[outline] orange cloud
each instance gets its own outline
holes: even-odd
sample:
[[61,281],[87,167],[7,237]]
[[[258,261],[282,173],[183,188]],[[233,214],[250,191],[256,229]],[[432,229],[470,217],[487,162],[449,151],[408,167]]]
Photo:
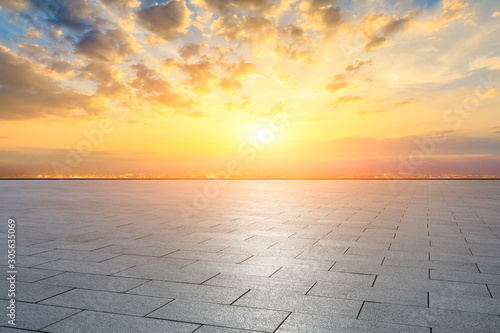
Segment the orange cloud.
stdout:
[[249,63],[242,60],[240,62],[233,64],[229,65],[226,70],[231,76],[221,78],[219,82],[220,87],[226,90],[232,90],[237,89],[242,87],[241,79],[251,74],[256,72],[256,67],[253,63]]
[[62,87],[58,82],[51,80],[41,68],[25,58],[12,54],[4,47],[0,47],[0,87],[0,118],[14,120],[50,117],[63,118],[87,118],[102,114],[108,110],[106,101],[95,95],[88,95],[80,93],[72,89]]
[[325,85],[324,88],[326,90],[330,93],[332,94],[338,91],[349,87],[348,83],[345,79],[344,75],[340,74],[338,74],[330,78],[330,82]]
[[192,64],[185,63],[180,65],[179,68],[188,74],[190,78],[185,82],[190,86],[194,87],[194,92],[199,95],[205,95],[211,93],[213,90],[214,85],[218,77],[213,73],[214,69],[213,64],[208,61],[201,61],[196,63]]
[[134,88],[136,88],[136,95],[140,98],[147,101],[153,101],[165,106],[177,109],[187,109],[194,105],[194,101],[177,92],[175,92],[171,83],[161,78],[156,71],[142,64],[131,65],[131,69],[135,71],[136,77],[130,81],[130,85]]
[[333,102],[328,104],[331,107],[336,107],[340,104],[350,104],[358,102],[362,100],[363,99],[359,96],[342,96]]

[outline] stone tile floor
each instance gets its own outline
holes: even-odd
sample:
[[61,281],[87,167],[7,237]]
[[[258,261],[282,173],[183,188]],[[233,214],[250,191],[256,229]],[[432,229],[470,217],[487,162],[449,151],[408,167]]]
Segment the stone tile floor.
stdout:
[[420,180],[391,182],[383,180],[295,181],[117,181],[0,181],[1,257],[0,267],[7,275],[7,219],[14,218],[17,226],[16,327],[7,324],[8,282],[4,277],[0,283],[1,332],[35,331],[61,333],[116,332],[394,332],[500,332],[500,181]]

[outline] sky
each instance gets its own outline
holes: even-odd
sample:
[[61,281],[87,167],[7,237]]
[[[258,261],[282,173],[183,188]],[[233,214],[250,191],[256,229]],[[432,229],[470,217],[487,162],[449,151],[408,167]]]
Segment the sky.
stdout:
[[0,11],[0,177],[19,176],[158,175],[180,177],[199,176],[304,177],[460,175],[465,176],[500,176],[500,3],[496,0],[404,0],[400,1],[314,0],[173,0],[161,2],[130,0],[1,0]]

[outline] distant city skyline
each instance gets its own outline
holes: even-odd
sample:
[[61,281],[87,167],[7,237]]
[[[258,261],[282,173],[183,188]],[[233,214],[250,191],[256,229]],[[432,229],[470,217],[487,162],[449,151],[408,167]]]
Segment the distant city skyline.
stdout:
[[363,1],[309,0],[247,0],[241,1],[195,0],[185,1],[91,0],[4,0],[0,6],[0,177],[121,177],[128,175],[179,177],[482,177],[500,177],[500,3],[495,0],[474,1],[464,0]]

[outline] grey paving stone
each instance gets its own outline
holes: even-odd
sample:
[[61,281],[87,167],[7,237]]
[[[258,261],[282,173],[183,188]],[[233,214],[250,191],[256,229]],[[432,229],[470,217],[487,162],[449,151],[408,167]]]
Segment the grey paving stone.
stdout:
[[[21,329],[38,330],[58,321],[70,316],[80,311],[75,309],[64,308],[45,305],[20,302],[16,302],[16,327]],[[10,319],[5,314],[1,316],[0,322],[0,326],[8,326],[7,321]],[[2,309],[6,309],[9,304],[7,300],[0,300],[0,305]]]
[[475,263],[471,262],[451,261],[429,260],[405,260],[393,258],[385,258],[383,265],[386,266],[416,267],[428,269],[439,269],[455,271],[464,271],[477,273],[478,269]]
[[16,259],[18,259],[16,263],[18,267],[24,267],[29,268],[38,265],[50,262],[55,260],[57,259],[46,258],[35,256],[34,255],[28,256],[18,255]]
[[361,320],[351,319],[340,316],[328,316],[308,315],[296,313],[292,313],[279,328],[276,332],[283,333],[308,333],[312,332],[325,333],[335,332],[356,333],[362,332],[385,333],[398,333],[402,332],[415,333],[429,333],[431,329],[424,327],[412,326]]
[[203,285],[158,281],[151,281],[127,292],[130,294],[134,294],[152,296],[172,298],[184,300],[205,302],[226,304],[230,304],[248,291],[248,289]]
[[318,282],[308,291],[307,295],[313,295],[338,299],[358,300],[363,301],[381,302],[397,304],[421,306],[427,306],[427,292],[424,290],[400,290],[392,288],[384,288],[362,287],[345,284],[335,284],[324,282]]
[[173,269],[179,269],[187,266],[195,262],[195,260],[190,260],[174,258],[162,257],[147,256],[135,255],[119,255],[106,261],[102,263],[114,265],[130,265],[134,266],[147,265],[156,265],[166,267]]
[[449,271],[439,269],[437,270],[430,270],[430,278],[434,280],[456,281],[459,282],[482,283],[491,284],[500,284],[500,275],[496,274],[476,273],[471,272]]
[[198,261],[185,267],[183,270],[187,272],[193,272],[190,274],[194,274],[198,272],[206,272],[213,275],[221,273],[228,274],[250,275],[268,277],[280,269],[280,266],[253,265],[245,264],[217,263],[213,262]]
[[347,318],[351,318],[355,319],[358,314],[363,302],[358,300],[338,299],[323,297],[311,296],[295,293],[279,291],[259,290],[251,290],[236,301],[233,305],[286,311],[300,313],[305,313],[323,315],[328,315],[337,314],[342,315]]
[[500,315],[500,299],[481,297],[464,296],[460,297],[449,296],[445,294],[431,292],[429,295],[429,304],[431,308],[435,308],[464,311],[471,312],[475,312],[496,315]]
[[16,247],[17,251],[20,255],[30,256],[31,255],[40,254],[51,250],[44,248],[38,248],[26,246],[23,246],[21,245]]
[[90,290],[74,289],[58,295],[41,302],[43,304],[72,308],[101,311],[139,316],[143,316],[164,305],[173,300],[172,299],[119,293]]
[[295,280],[318,281],[328,281],[332,283],[341,283],[359,286],[371,286],[375,279],[375,274],[358,274],[338,272],[328,271],[311,271],[306,269],[302,269],[283,267],[272,276],[273,279],[288,279]]
[[9,327],[4,327],[0,326],[1,328],[1,332],[4,333],[15,333],[32,332],[38,332],[33,330],[28,330],[20,329]]
[[362,247],[350,247],[346,253],[346,255],[361,256],[371,256],[386,257],[402,259],[407,260],[424,260],[428,259],[428,252],[423,250],[418,252],[408,251],[401,251],[393,250],[393,251],[374,248]]
[[[45,299],[64,292],[69,290],[69,288],[54,286],[49,286],[38,283],[34,283],[16,282],[16,286],[15,297],[16,301],[26,302],[31,303],[35,303]],[[0,298],[4,299],[8,299],[7,290],[9,290],[9,284],[7,280],[2,280],[4,281],[0,281],[0,290],[6,291],[0,294]]]
[[500,257],[500,250],[498,244],[491,244],[493,245],[487,244],[469,244],[472,254],[476,256],[487,257]]
[[74,288],[118,292],[124,292],[136,287],[147,282],[149,280],[145,280],[130,278],[79,273],[63,273],[61,274],[38,281],[40,284],[49,285],[62,286]]
[[143,265],[134,267],[120,272],[114,275],[117,276],[155,280],[186,283],[194,283],[199,284],[217,275],[219,273],[212,271],[204,271],[200,270],[196,271],[183,269],[174,269],[167,267],[163,267],[152,264],[148,265]]
[[478,262],[477,266],[481,273],[495,274],[500,275],[500,263],[499,265],[482,263],[480,265]]
[[470,253],[466,255],[453,254],[445,253],[430,253],[430,259],[432,260],[457,262],[462,263],[472,263],[485,264],[500,265],[500,258],[492,257],[486,257],[474,256]]
[[50,250],[39,254],[35,256],[43,258],[64,259],[77,260],[98,262],[106,260],[117,256],[116,254],[112,254],[106,253],[85,251],[69,250]]
[[123,245],[112,245],[107,247],[101,248],[92,252],[93,253],[103,255],[112,256],[112,254],[120,254],[141,255],[145,256],[162,257],[178,250],[174,248],[160,248],[153,246],[142,247],[138,246],[131,245],[127,246]]
[[45,269],[31,268],[18,267],[17,269],[17,273],[16,277],[18,281],[31,283],[34,282],[50,277],[55,276],[62,273],[61,271],[49,270]]
[[487,285],[487,287],[491,294],[493,298],[495,298],[500,299],[500,285]]
[[191,302],[175,300],[159,309],[148,315],[148,317],[158,318],[209,325],[243,329],[258,330],[266,332],[273,332],[289,314],[288,312],[271,310],[260,309],[218,304]]
[[224,253],[202,252],[196,251],[192,251],[180,250],[182,251],[177,251],[170,254],[165,257],[170,258],[174,258],[195,260],[216,262],[227,263],[233,263],[235,264],[240,263],[251,257],[250,255],[238,254]]
[[220,274],[215,276],[202,284],[207,285],[220,286],[227,287],[248,289],[269,290],[283,290],[292,291],[297,293],[304,294],[314,285],[314,281],[309,281],[286,279],[287,280],[279,279],[274,279],[265,277],[242,275]]
[[416,267],[392,266],[385,265],[383,266],[377,263],[361,262],[357,263],[355,259],[348,261],[339,261],[329,270],[333,272],[342,272],[360,274],[368,274],[396,276],[402,278],[402,277],[418,279],[428,279],[429,274],[428,269],[424,268]]
[[449,293],[453,295],[463,295],[483,297],[489,297],[490,295],[488,289],[486,288],[486,284],[471,283],[437,280],[428,280],[406,279],[390,276],[378,276],[374,284],[374,287],[380,287],[390,289],[396,289],[434,292]]
[[49,241],[31,246],[34,247],[44,249],[64,249],[73,250],[90,251],[98,249],[107,246],[111,245],[111,241],[91,242],[74,242],[58,240],[56,241]]
[[359,318],[364,320],[368,320],[393,323],[428,327],[453,330],[463,330],[471,332],[497,332],[500,322],[500,317],[496,315],[447,310],[439,309],[387,304],[383,303],[374,303],[366,302],[361,310]]
[[258,332],[253,330],[252,331],[246,330],[228,328],[212,326],[207,325],[203,325],[198,330],[197,328],[196,333],[245,333]]
[[89,311],[84,311],[77,314],[50,326],[43,331],[55,333],[104,333],[142,332],[163,333],[167,332],[178,333],[188,333],[193,332],[200,326],[193,324],[147,318],[106,313]]
[[33,267],[48,270],[55,270],[63,272],[72,272],[94,274],[105,275],[109,275],[114,274],[126,269],[135,266],[132,264],[112,264],[104,262],[94,262],[76,261],[70,260],[61,259]]
[[336,261],[322,261],[308,260],[288,258],[276,257],[265,257],[256,255],[258,256],[252,256],[243,262],[243,264],[259,265],[270,266],[277,266],[297,268],[302,268],[312,270],[322,270],[326,271],[330,269]]

